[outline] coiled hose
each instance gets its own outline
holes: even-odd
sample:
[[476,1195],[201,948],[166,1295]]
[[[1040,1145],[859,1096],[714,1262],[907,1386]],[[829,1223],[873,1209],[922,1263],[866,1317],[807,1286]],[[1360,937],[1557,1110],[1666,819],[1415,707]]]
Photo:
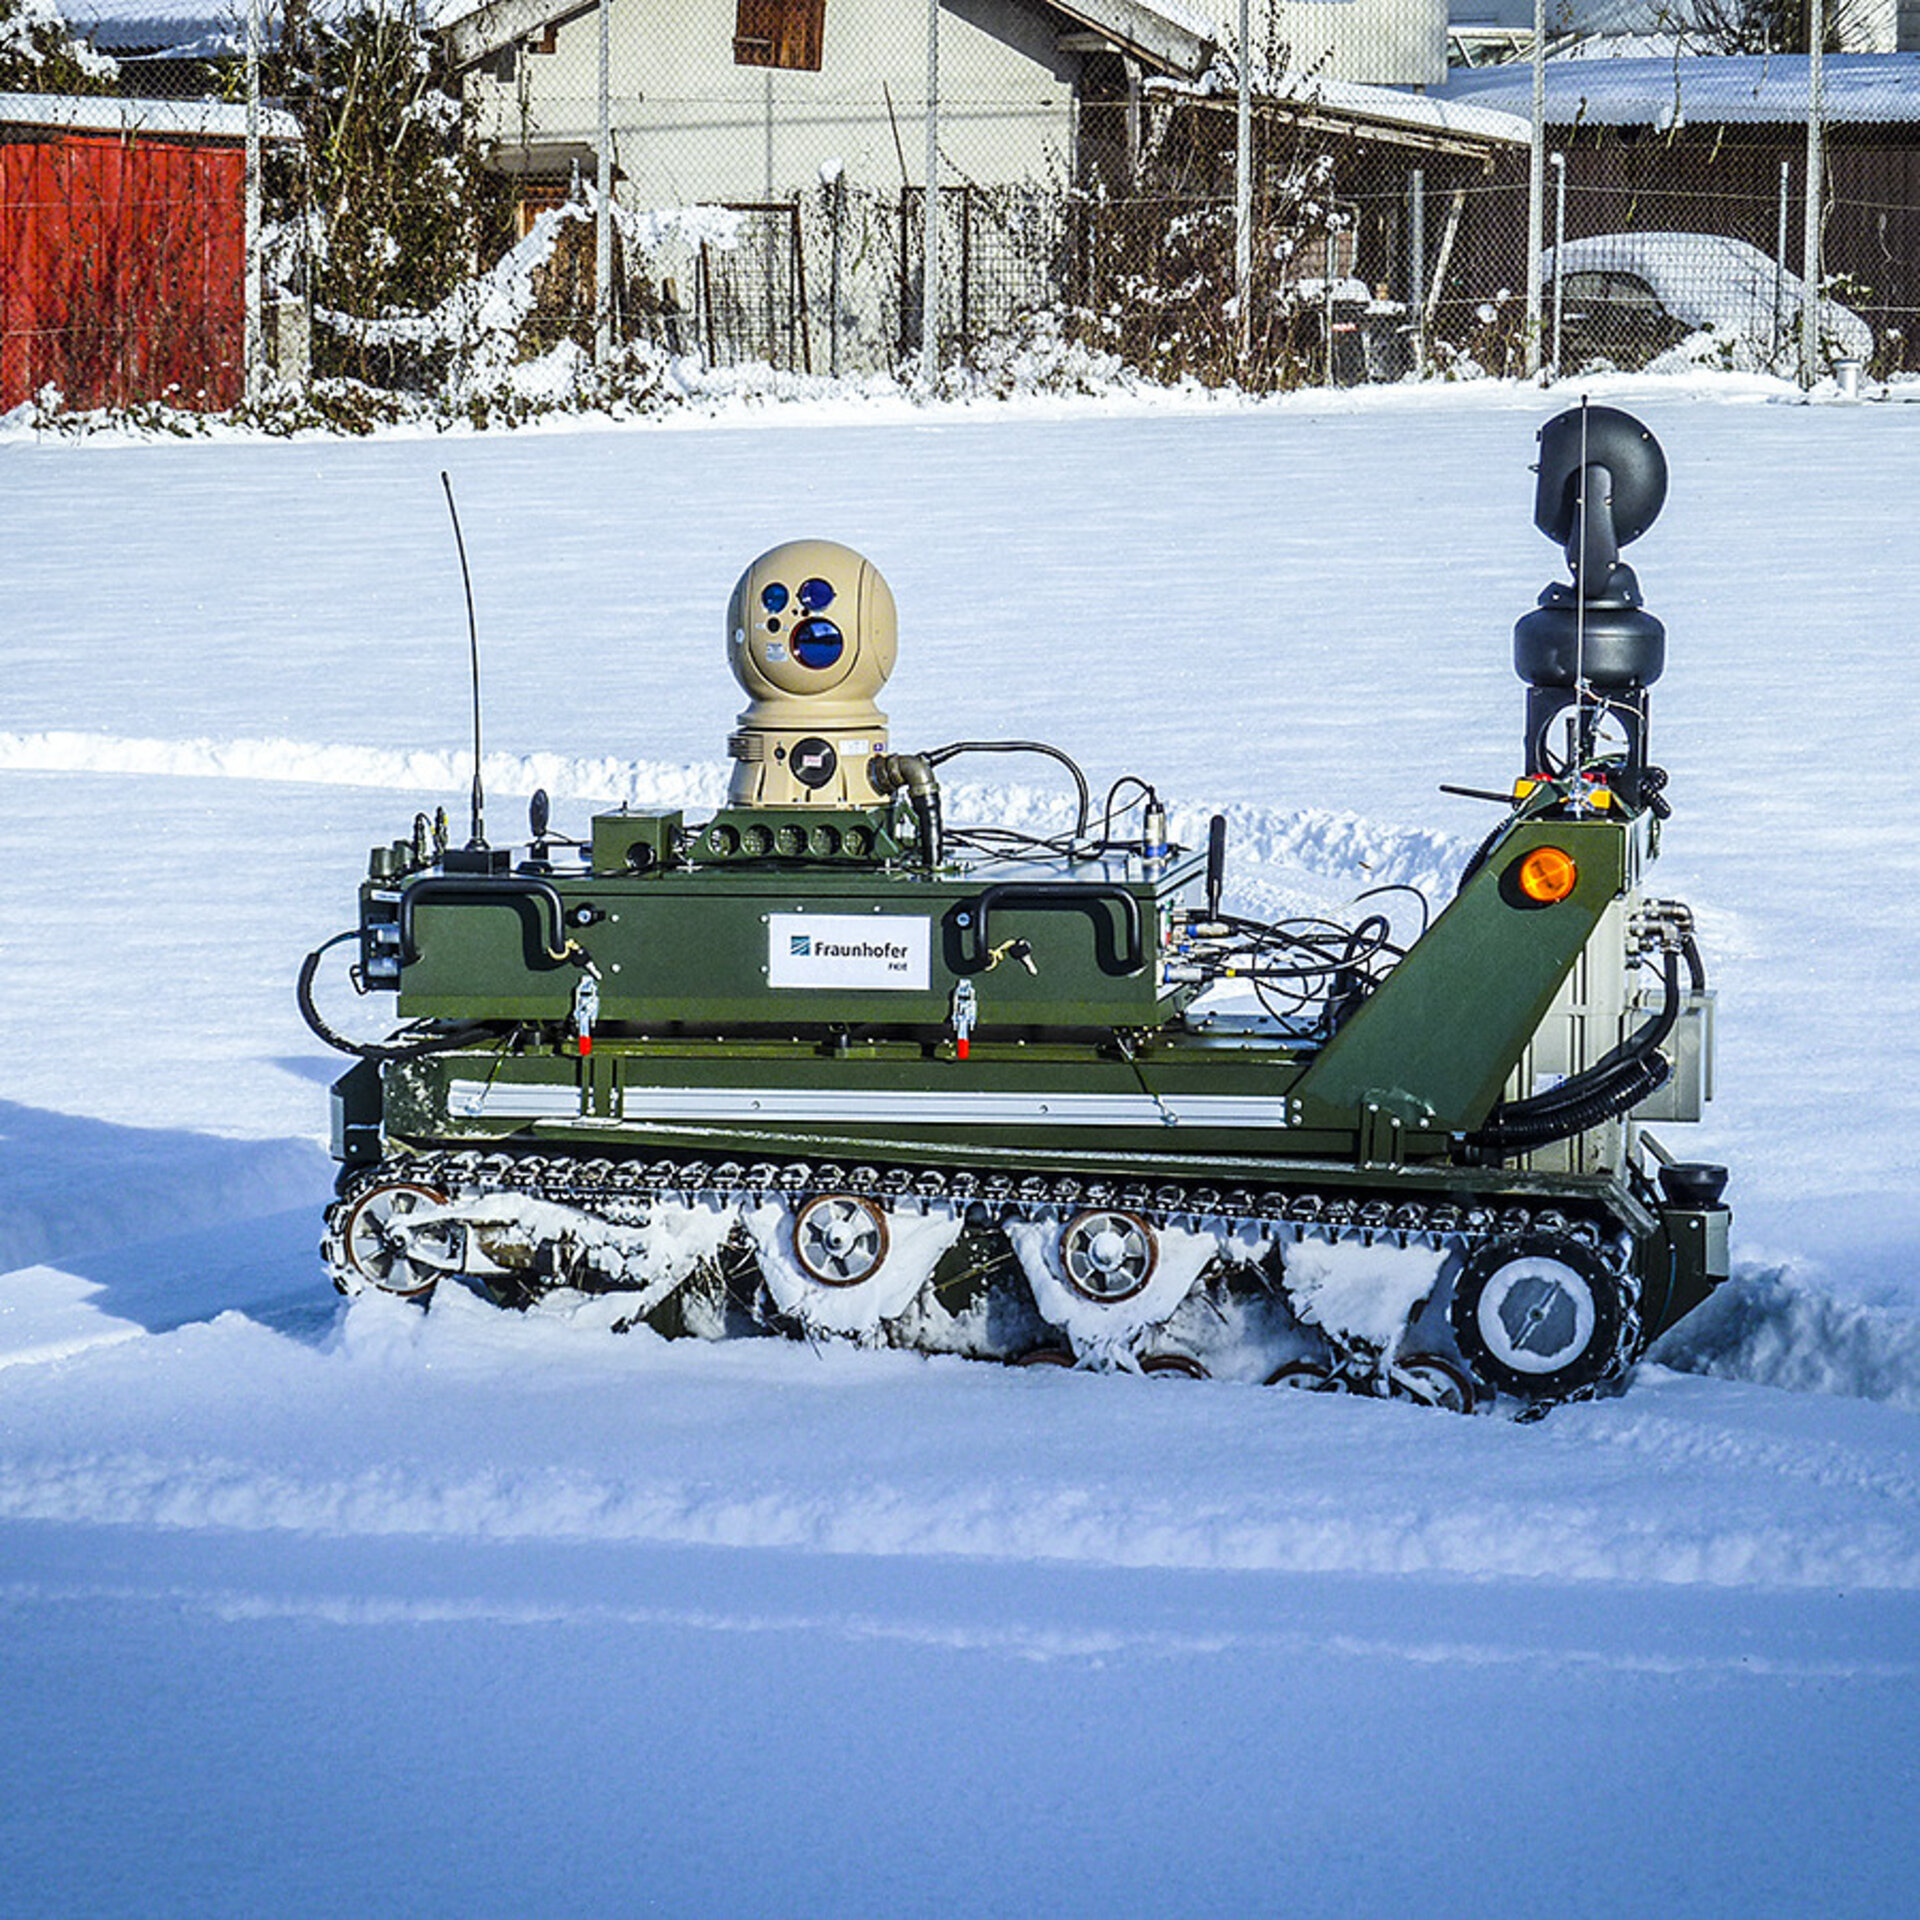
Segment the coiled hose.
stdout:
[[1677,1022],[1681,1006],[1680,971],[1683,951],[1696,986],[1705,978],[1691,934],[1677,946],[1668,948],[1663,959],[1663,1004],[1657,1013],[1638,1031],[1580,1073],[1541,1094],[1497,1106],[1485,1124],[1467,1139],[1470,1146],[1501,1152],[1525,1151],[1571,1137],[1631,1109],[1667,1083],[1673,1067],[1659,1050]]

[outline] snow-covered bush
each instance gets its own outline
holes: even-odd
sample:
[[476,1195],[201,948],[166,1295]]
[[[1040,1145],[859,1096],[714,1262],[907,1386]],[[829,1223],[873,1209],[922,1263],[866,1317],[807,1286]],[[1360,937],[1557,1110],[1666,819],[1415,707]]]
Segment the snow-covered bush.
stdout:
[[[508,236],[506,187],[479,166],[468,110],[461,104],[439,40],[417,0],[369,0],[346,11],[320,10],[306,0],[286,0],[263,68],[267,91],[279,95],[301,123],[305,144],[294,169],[276,173],[271,213],[280,232],[297,236],[304,253],[316,312],[366,323],[429,312],[471,276],[475,260],[500,251]],[[424,369],[377,337],[349,324],[320,328],[315,343],[316,373],[405,388],[421,384]]]
[[52,0],[0,0],[0,91],[79,94],[108,92],[119,69],[113,60],[98,53],[74,33]]

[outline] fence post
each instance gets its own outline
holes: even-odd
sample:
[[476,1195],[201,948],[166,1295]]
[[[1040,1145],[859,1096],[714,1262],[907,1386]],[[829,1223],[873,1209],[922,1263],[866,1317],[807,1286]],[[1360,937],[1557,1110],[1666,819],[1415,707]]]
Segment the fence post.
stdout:
[[1788,243],[1789,229],[1790,161],[1783,156],[1780,163],[1770,357],[1774,365],[1769,369],[1777,374],[1786,343],[1786,325],[1784,309],[1784,265]]
[[595,223],[595,306],[594,355],[596,364],[604,366],[610,358],[612,346],[612,245],[611,200],[612,187],[610,85],[610,0],[598,0],[597,149],[597,201]]
[[249,0],[246,18],[246,107],[244,175],[244,396],[249,407],[259,407],[264,393],[263,271],[262,222],[260,43],[260,0]]
[[847,194],[845,170],[843,166],[834,173],[830,189],[831,253],[829,323],[829,363],[831,376],[837,379],[841,372],[841,314],[844,234]]
[[923,273],[921,386],[929,395],[937,388],[939,368],[940,168],[939,141],[939,58],[940,0],[928,0],[927,45],[926,171],[923,205]]
[[1425,238],[1426,186],[1424,169],[1414,167],[1409,175],[1409,254],[1408,305],[1413,317],[1414,370],[1417,379],[1425,377],[1427,357],[1425,298]]
[[1801,320],[1800,385],[1810,389],[1818,379],[1819,319],[1821,268],[1821,99],[1824,22],[1821,0],[1808,0],[1809,80],[1805,215],[1802,277],[1805,284]]
[[801,364],[802,372],[811,377],[813,370],[809,308],[806,284],[801,196],[797,188],[792,197],[790,266],[792,297],[789,310],[797,312]]
[[1238,352],[1243,380],[1251,348],[1252,208],[1252,157],[1250,47],[1250,0],[1238,0],[1238,50],[1239,84],[1236,129],[1236,254],[1235,279],[1238,308]]
[[1551,367],[1554,379],[1560,377],[1562,356],[1564,252],[1566,237],[1566,154],[1557,151],[1551,158],[1555,173],[1556,201],[1555,232],[1556,269],[1553,293],[1552,344]]
[[960,286],[958,316],[962,356],[970,356],[974,346],[971,321],[972,308],[973,185],[969,182],[961,186]]
[[1544,245],[1544,165],[1546,0],[1534,0],[1531,66],[1531,125],[1529,154],[1527,262],[1524,373],[1529,377],[1537,376],[1541,367],[1542,325],[1542,253]]

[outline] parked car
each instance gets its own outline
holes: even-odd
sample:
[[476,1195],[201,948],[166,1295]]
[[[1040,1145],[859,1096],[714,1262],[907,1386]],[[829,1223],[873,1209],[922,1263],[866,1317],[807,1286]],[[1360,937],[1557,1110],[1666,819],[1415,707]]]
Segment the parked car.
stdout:
[[[1755,371],[1780,369],[1797,358],[1806,283],[1757,248],[1728,236],[1684,232],[1604,234],[1575,240],[1544,252],[1545,324],[1551,330],[1557,282],[1561,317],[1560,365],[1573,370],[1599,360],[1622,370],[1670,371],[1702,363]],[[1857,313],[1829,297],[1818,308],[1823,355],[1829,362],[1846,356],[1868,362],[1874,350],[1871,329]]]

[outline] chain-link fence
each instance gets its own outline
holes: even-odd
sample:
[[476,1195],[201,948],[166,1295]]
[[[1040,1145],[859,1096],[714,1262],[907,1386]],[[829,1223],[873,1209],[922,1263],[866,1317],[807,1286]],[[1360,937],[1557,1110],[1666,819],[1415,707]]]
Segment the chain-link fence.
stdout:
[[[1612,21],[1608,34],[1567,34],[1541,66],[1540,99],[1544,126],[1536,355],[1569,373],[1593,365],[1674,370],[1700,365],[1795,374],[1810,384],[1836,368],[1887,375],[1909,370],[1920,289],[1920,56],[1900,48],[1900,13],[1814,8],[1683,0],[1678,10],[1646,0],[1642,18]],[[1457,73],[1449,96],[1520,115],[1532,111],[1531,60]],[[1468,222],[1467,257],[1483,281],[1516,258],[1507,223]]]
[[348,421],[423,402],[488,418],[554,400],[605,405],[666,392],[688,367],[995,384],[1102,381],[1119,373],[1255,387],[1709,364],[1798,375],[1906,370],[1920,291],[1912,112],[1920,103],[1920,57],[1902,51],[1899,0],[1669,0],[1556,0],[1536,42],[1533,0],[1406,0],[945,0],[437,0],[268,0],[250,23],[224,1],[72,0],[64,26],[41,0],[0,1],[0,407],[55,390],[71,408],[161,398],[199,407],[302,405]]

